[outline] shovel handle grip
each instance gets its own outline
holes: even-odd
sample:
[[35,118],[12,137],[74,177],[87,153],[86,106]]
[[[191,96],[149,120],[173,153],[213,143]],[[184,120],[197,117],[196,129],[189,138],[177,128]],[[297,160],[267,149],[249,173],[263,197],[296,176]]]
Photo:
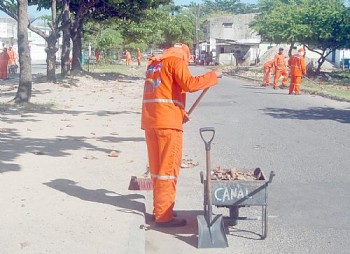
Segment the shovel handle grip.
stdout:
[[[210,151],[211,147],[211,143],[214,138],[215,134],[215,130],[214,127],[203,127],[205,128],[200,128],[200,135],[205,144],[205,147],[206,151]],[[211,136],[204,137],[204,132],[209,132]]]

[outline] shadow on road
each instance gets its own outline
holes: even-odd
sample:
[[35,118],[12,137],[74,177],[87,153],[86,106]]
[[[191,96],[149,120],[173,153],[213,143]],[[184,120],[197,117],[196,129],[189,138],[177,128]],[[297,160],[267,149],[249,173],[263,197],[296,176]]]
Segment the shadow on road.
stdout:
[[177,216],[180,218],[185,218],[187,221],[187,225],[183,227],[165,228],[157,227],[154,222],[151,214],[145,214],[146,222],[149,226],[150,227],[146,227],[146,231],[150,231],[151,230],[161,232],[167,234],[172,235],[176,238],[181,240],[189,245],[193,246],[193,247],[197,248],[198,239],[197,234],[198,229],[197,226],[197,215],[201,215],[203,214],[203,210],[177,210]]
[[275,118],[284,119],[288,119],[311,120],[331,120],[336,121],[342,123],[350,123],[350,110],[344,110],[336,109],[328,107],[316,107],[312,108],[299,110],[294,109],[272,108],[267,108],[263,110],[266,114]]
[[[183,227],[167,228],[161,228],[156,226],[151,214],[145,214],[146,223],[150,226],[146,227],[146,231],[156,231],[171,235],[172,235],[176,238],[181,240],[189,245],[193,246],[194,248],[198,248],[198,228],[197,215],[203,215],[203,210],[177,210],[177,218],[185,218],[187,221],[187,225]],[[260,234],[247,229],[243,229],[244,225],[243,222],[238,222],[238,225],[234,226],[231,225],[231,221],[229,217],[224,217],[224,224],[225,230],[227,237],[236,237],[248,239],[253,240],[260,240],[262,239]],[[256,221],[257,224],[256,229],[259,230],[261,222]]]
[[[98,151],[106,154],[110,154],[110,149],[98,147],[90,143],[89,138],[84,136],[63,136],[59,135],[54,138],[31,138],[20,135],[16,129],[4,128],[0,128],[0,173],[3,173],[13,171],[20,171],[20,165],[15,163],[16,158],[24,154],[33,154],[33,159],[37,156],[65,157],[70,155],[72,150],[77,150],[82,149],[89,151]],[[115,143],[126,142],[144,142],[144,138],[138,137],[125,137],[101,136],[92,138],[98,140],[105,142],[111,142]],[[115,151],[119,153],[123,151],[117,150]]]
[[119,211],[126,213],[133,213],[141,215],[145,212],[145,206],[143,201],[136,201],[139,199],[144,199],[144,196],[140,194],[132,194],[124,195],[111,191],[104,189],[96,189],[94,190],[85,188],[77,185],[77,182],[67,179],[56,179],[46,183],[42,183],[49,187],[65,193],[71,196],[76,197],[82,200],[99,203],[106,204],[121,208]]

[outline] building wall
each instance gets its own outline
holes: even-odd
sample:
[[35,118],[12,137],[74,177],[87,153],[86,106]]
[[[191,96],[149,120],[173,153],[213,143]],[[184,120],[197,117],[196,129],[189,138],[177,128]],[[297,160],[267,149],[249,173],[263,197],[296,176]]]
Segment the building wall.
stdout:
[[4,48],[2,47],[7,47],[11,45],[13,45],[17,43],[17,22],[10,18],[0,18],[0,49]]
[[[17,49],[18,49],[17,40],[17,21],[11,18],[0,18],[0,48],[12,46],[16,53],[18,54]],[[45,61],[47,55],[45,51],[46,45],[46,41],[41,37],[32,31],[28,30],[28,35],[29,45],[31,52],[31,57],[32,61]],[[41,30],[48,34],[49,32],[49,27],[44,25],[37,25]]]
[[205,26],[207,31],[206,35],[206,39],[208,42],[211,38],[220,39],[240,40],[245,39],[260,39],[260,37],[249,28],[249,23],[252,22],[256,14],[237,14],[239,15],[216,17],[208,19]]
[[[253,32],[249,25],[253,20],[256,14],[240,14],[236,15],[232,15],[219,17],[209,18],[205,23],[205,40],[204,44],[206,44],[207,52],[212,51],[210,50],[216,51],[216,55],[218,56],[218,64],[226,64],[236,62],[230,55],[231,54],[238,51],[243,54],[240,60],[249,60],[246,62],[255,62],[257,55],[257,48],[250,48],[250,44],[257,44],[261,41],[260,36]],[[229,40],[233,42],[237,42],[240,46],[217,43],[218,40]],[[220,57],[219,54],[228,54]]]
[[337,67],[341,67],[342,65],[343,59],[350,59],[350,49],[343,49],[339,50],[335,50],[335,52],[331,53],[326,59],[329,61],[334,62],[334,63]]

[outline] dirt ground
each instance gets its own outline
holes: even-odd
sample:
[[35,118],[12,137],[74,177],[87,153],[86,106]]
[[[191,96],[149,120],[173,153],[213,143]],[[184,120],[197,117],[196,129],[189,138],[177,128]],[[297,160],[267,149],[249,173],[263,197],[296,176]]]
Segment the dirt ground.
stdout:
[[33,84],[33,95],[30,104],[19,106],[7,103],[16,95],[18,80],[14,79],[0,82],[0,215],[1,219],[0,236],[0,253],[20,253],[139,253],[130,250],[142,242],[137,237],[135,221],[143,216],[144,208],[144,196],[128,191],[130,175],[139,175],[146,170],[146,151],[143,132],[140,128],[140,115],[143,81],[134,74],[135,70],[129,69],[123,74],[99,74],[75,76],[57,83],[47,83],[44,78],[35,78]]

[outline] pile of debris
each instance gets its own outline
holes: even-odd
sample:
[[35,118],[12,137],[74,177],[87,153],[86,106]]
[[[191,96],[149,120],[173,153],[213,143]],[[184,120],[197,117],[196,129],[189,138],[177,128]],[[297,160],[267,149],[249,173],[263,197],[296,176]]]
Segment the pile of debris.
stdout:
[[245,170],[243,171],[236,168],[235,167],[230,169],[221,169],[220,167],[216,167],[218,168],[213,169],[211,178],[214,180],[245,180],[243,181],[252,180],[264,180],[264,177],[260,168],[256,168],[251,170]]
[[290,46],[287,44],[279,44],[274,46],[273,46],[266,51],[259,59],[260,60],[257,66],[262,66],[268,61],[274,59],[275,55],[278,53],[278,49],[280,48],[284,48],[284,52],[287,57],[289,49]]

